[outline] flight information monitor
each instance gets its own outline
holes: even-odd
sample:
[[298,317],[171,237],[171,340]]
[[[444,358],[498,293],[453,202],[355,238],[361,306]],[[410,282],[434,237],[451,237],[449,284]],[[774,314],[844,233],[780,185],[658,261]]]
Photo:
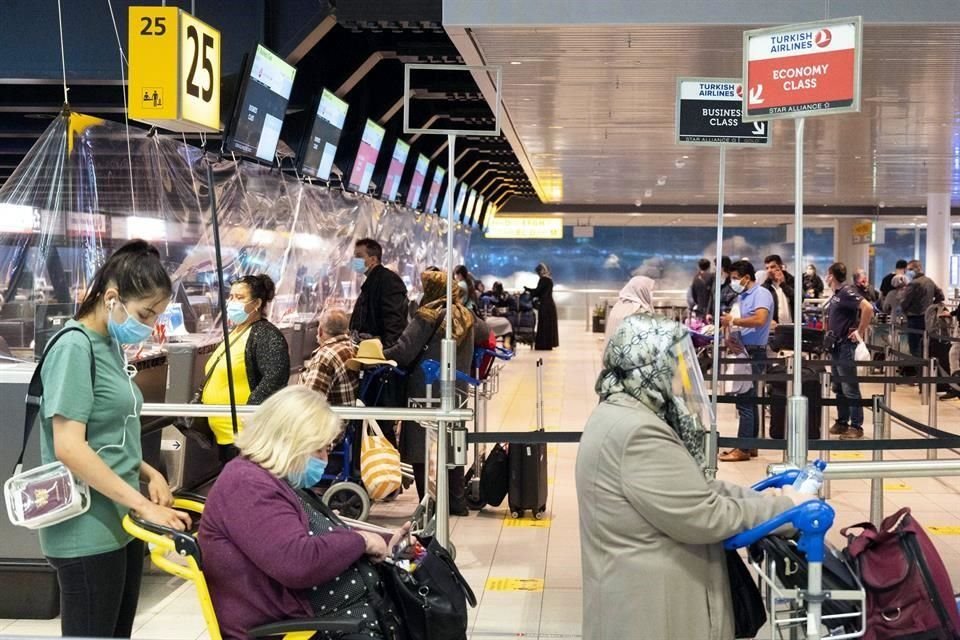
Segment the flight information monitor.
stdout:
[[478,193],[475,207],[472,213],[471,212],[470,224],[473,228],[479,226],[480,221],[482,212],[485,206],[485,202],[483,196]]
[[454,209],[453,218],[454,221],[461,221],[462,219],[464,208],[466,203],[468,187],[463,182],[457,185],[457,192]]
[[406,205],[411,208],[416,208],[420,201],[420,197],[426,177],[429,161],[426,156],[419,154],[410,187],[407,194]]
[[297,70],[265,47],[258,45],[250,69],[241,88],[235,121],[227,145],[228,149],[269,162],[274,160],[290,94]]
[[302,170],[306,174],[322,180],[328,180],[333,166],[334,160],[348,110],[348,104],[326,89],[322,93],[303,156]]
[[403,172],[406,164],[410,149],[410,145],[399,139],[396,142],[382,192],[384,201],[392,202],[396,200],[398,193]]
[[348,187],[353,190],[364,194],[368,191],[385,133],[384,129],[368,119],[365,126],[349,180]]
[[[450,219],[450,199],[446,197],[446,192],[442,195],[444,195],[440,213],[441,218],[446,219]],[[456,199],[458,190],[459,189],[459,185],[454,179],[453,186],[454,199]]]
[[461,222],[469,224],[472,222],[472,212],[476,203],[477,191],[470,189],[467,196],[466,205],[461,214]]
[[438,166],[435,169],[431,183],[426,204],[424,209],[426,213],[435,213],[437,202],[440,195],[440,191],[444,180],[446,171],[442,167]]

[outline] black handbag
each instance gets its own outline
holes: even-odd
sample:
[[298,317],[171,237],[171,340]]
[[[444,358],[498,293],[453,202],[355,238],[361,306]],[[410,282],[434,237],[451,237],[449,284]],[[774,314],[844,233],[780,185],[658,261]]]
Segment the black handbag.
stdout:
[[767,621],[767,615],[760,591],[749,570],[736,550],[727,550],[725,554],[732,599],[735,627],[735,638],[755,638],[759,631]]
[[506,449],[498,442],[487,455],[480,472],[479,491],[481,501],[491,506],[500,506],[507,495],[509,488],[509,459]]
[[398,609],[409,640],[466,640],[467,635],[468,613],[467,605],[474,608],[477,603],[475,595],[448,552],[434,539],[420,541],[426,546],[427,554],[412,573],[393,564],[387,563],[380,565],[382,579],[388,594]]

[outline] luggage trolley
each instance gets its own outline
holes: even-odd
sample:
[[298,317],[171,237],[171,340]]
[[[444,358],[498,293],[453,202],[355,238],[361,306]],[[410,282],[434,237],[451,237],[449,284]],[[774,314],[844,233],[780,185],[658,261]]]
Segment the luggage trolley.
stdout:
[[[445,473],[446,469],[439,469],[436,463],[437,436],[439,422],[423,421],[419,425],[425,430],[426,489],[424,497],[411,518],[413,534],[431,538],[435,532],[436,502],[437,484],[436,479],[439,473]],[[433,397],[432,385],[440,379],[441,371],[441,362],[427,358],[420,365],[424,373],[425,381],[425,396],[421,398],[409,398],[408,405],[415,408],[434,408],[440,406],[441,398]],[[449,459],[456,464],[466,464],[466,447],[465,428],[455,429],[450,435],[448,442],[454,453]],[[474,390],[481,385],[480,381],[458,370],[456,374],[456,379],[466,383]],[[470,392],[456,390],[457,407],[462,408],[468,407]],[[455,550],[451,542],[448,550],[455,558]],[[459,457],[463,462],[457,463]]]
[[[754,528],[727,539],[724,544],[724,549],[731,550],[747,547],[751,548],[749,564],[761,581],[771,639],[803,637],[807,640],[818,640],[825,638],[840,640],[863,637],[866,629],[866,596],[864,588],[854,573],[850,573],[855,589],[824,589],[823,571],[825,558],[834,552],[825,541],[826,534],[834,522],[835,512],[825,501],[813,499],[808,502],[797,506]],[[792,525],[801,533],[795,547],[804,555],[807,566],[807,589],[785,586],[780,578],[787,574],[772,552],[764,549],[763,540],[784,525]],[[754,485],[753,489],[758,491],[791,485],[799,475],[799,470],[790,470],[770,477]],[[791,573],[797,573],[800,567],[794,567]]]
[[[514,358],[514,352],[500,347],[494,349],[478,348],[474,351],[473,372],[480,384],[474,387],[475,429],[477,433],[487,432],[487,404],[500,390],[500,375],[503,365],[495,363],[498,359],[505,362]],[[473,463],[465,474],[465,497],[469,507],[474,510],[482,509],[485,505],[480,493],[480,478],[486,454],[486,445],[478,443],[473,446]]]

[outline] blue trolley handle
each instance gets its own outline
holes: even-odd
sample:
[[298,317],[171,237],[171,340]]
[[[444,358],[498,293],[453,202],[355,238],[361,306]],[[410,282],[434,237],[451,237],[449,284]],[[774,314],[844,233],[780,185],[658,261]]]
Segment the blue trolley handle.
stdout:
[[782,488],[785,486],[792,485],[800,474],[800,470],[796,469],[791,469],[769,477],[753,485],[752,489],[759,492],[769,488]]
[[[424,373],[425,381],[428,384],[432,384],[440,379],[441,363],[435,360],[430,359],[426,359],[420,365]],[[481,384],[479,380],[457,370],[456,375],[457,379],[465,382],[470,385],[475,387]]]
[[835,512],[827,503],[812,497],[809,502],[796,506],[757,526],[727,539],[724,543],[724,549],[731,550],[752,545],[784,525],[791,524],[801,533],[797,546],[806,555],[808,562],[823,562],[825,551],[825,537],[834,522]]

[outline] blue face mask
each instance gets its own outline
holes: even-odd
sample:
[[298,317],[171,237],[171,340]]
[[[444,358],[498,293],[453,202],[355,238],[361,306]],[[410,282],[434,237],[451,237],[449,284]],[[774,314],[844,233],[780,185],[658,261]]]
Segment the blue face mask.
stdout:
[[230,301],[227,306],[227,317],[233,324],[238,325],[243,324],[249,318],[249,314],[245,309],[245,304],[238,301]]
[[311,456],[308,459],[306,469],[302,473],[295,476],[290,476],[288,479],[291,485],[299,489],[309,488],[315,486],[321,482],[324,473],[327,466],[327,461]]
[[916,276],[916,271],[912,270],[908,270],[907,272],[906,270],[906,275],[909,280],[913,280]]
[[366,266],[364,258],[353,257],[351,264],[353,271],[359,274],[362,274],[366,272]]
[[108,332],[118,343],[128,345],[140,344],[150,337],[153,331],[153,327],[144,324],[135,319],[129,312],[124,305],[121,305],[128,318],[122,323],[118,323],[114,321],[112,311],[108,315]]

